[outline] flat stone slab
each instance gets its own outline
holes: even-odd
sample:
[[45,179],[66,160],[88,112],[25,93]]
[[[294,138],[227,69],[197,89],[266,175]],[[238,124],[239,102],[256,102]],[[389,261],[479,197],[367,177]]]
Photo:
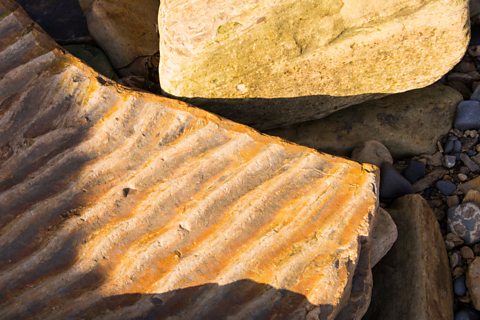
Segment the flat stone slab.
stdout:
[[10,0],[2,0],[0,7],[0,319],[65,319],[69,318],[138,319],[174,317],[178,319],[268,318],[299,319],[318,317],[325,319],[360,319],[367,307],[370,294],[370,232],[377,208],[376,177],[373,167],[330,156],[268,136],[177,101],[129,89],[104,78],[60,48],[26,16],[23,10]]
[[447,1],[443,0],[321,0],[317,1],[299,0],[262,1],[247,0],[240,3],[230,0],[179,0],[161,2],[159,16],[160,48],[160,78],[162,90],[173,96],[190,99],[194,103],[241,122],[263,129],[321,118],[338,110],[382,95],[402,92],[430,85],[452,69],[465,53],[469,39],[468,0]]

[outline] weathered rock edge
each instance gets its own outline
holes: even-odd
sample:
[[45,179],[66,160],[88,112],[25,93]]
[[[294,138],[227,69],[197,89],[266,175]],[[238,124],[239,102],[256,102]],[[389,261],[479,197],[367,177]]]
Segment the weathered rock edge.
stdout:
[[313,1],[283,0],[274,2],[253,0],[242,1],[241,5],[233,1],[174,0],[161,2],[159,14],[160,49],[161,53],[159,71],[162,90],[170,95],[182,98],[222,115],[261,129],[271,128],[324,117],[337,110],[388,94],[402,92],[430,85],[449,71],[464,55],[469,39],[468,1],[464,0],[331,0]]
[[377,206],[374,168],[327,155],[260,134],[249,128],[222,119],[177,101],[127,89],[104,78],[61,49],[11,0],[2,0],[0,8],[0,319],[47,319],[83,318],[126,319],[175,317],[179,319],[252,318],[258,317],[296,319],[318,316],[324,319],[359,319],[365,311],[370,295],[370,232]]

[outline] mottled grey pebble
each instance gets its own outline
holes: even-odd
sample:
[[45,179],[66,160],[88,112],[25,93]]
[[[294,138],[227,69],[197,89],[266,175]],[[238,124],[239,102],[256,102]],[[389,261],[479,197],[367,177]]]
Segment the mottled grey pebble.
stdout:
[[386,162],[381,165],[380,186],[380,198],[383,200],[391,200],[404,195],[414,193],[413,188],[409,181],[404,178],[391,164]]
[[444,166],[449,169],[454,167],[456,163],[457,159],[455,155],[445,155],[444,158]]
[[480,208],[475,204],[470,202],[466,202],[461,204],[456,207],[453,207],[448,210],[448,217],[447,221],[449,230],[457,235],[464,240],[466,244],[473,244],[480,241]]
[[456,185],[450,181],[443,180],[439,180],[436,184],[437,189],[443,194],[447,196],[449,196],[453,194],[456,190]]
[[426,172],[426,165],[423,163],[419,161],[413,160],[412,159],[407,167],[403,172],[404,177],[411,183],[414,183],[425,176]]
[[455,296],[456,295],[459,296],[463,296],[465,295],[467,290],[465,280],[465,276],[462,276],[454,280],[454,286],[453,284]]
[[466,100],[461,102],[457,107],[457,112],[455,121],[454,125],[456,129],[462,130],[475,129],[480,129],[480,102],[473,100]]

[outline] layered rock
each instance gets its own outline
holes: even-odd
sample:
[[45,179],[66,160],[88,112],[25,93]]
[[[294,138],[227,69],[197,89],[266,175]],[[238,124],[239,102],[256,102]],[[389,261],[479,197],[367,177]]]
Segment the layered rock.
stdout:
[[265,131],[269,134],[276,135],[288,140],[326,152],[345,156],[349,155],[356,146],[368,140],[377,140],[383,143],[390,151],[394,157],[405,157],[422,154],[430,154],[436,152],[436,142],[451,129],[455,115],[457,104],[462,100],[462,96],[455,89],[439,84],[435,84],[426,88],[393,95],[380,99],[363,103],[338,112],[324,119],[307,122],[283,128]]
[[372,302],[364,320],[386,319],[395,320],[413,319],[424,320],[436,319],[443,320],[453,319],[453,296],[450,269],[447,254],[438,223],[427,202],[420,195],[408,195],[396,200],[388,210],[398,229],[398,238],[392,248],[373,270],[373,287]]
[[469,38],[468,1],[418,0],[350,0],[340,1],[334,0],[312,1],[285,0],[270,2],[254,0],[242,1],[241,5],[233,1],[216,0],[212,1],[184,0],[161,2],[159,17],[160,43],[160,77],[162,90],[174,96],[189,98],[207,98],[192,101],[218,113],[260,128],[269,128],[323,117],[339,109],[371,99],[374,94],[388,94],[402,92],[430,85],[450,70],[463,57]]
[[0,319],[41,319],[94,318],[111,319],[174,318],[178,319],[267,318],[300,319],[317,317],[323,319],[360,319],[368,304],[371,286],[370,267],[371,228],[376,219],[376,179],[373,167],[326,155],[267,136],[176,101],[127,89],[101,76],[59,48],[11,0],[3,0],[0,4],[0,240]]
[[120,75],[125,76],[133,75],[145,77],[152,77],[154,73],[156,78],[158,63],[158,49],[157,14],[160,0],[117,0],[113,1],[107,0],[79,0],[88,22],[88,27],[92,35],[96,41],[108,55],[111,60],[113,65]]

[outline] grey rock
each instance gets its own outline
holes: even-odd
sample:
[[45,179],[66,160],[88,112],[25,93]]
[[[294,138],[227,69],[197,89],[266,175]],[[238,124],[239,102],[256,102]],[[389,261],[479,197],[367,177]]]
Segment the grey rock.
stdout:
[[475,204],[470,202],[466,202],[448,210],[448,219],[447,221],[449,230],[457,235],[464,240],[466,244],[473,244],[480,241],[480,208]]
[[447,168],[452,168],[456,165],[457,157],[454,155],[445,155],[444,158],[444,166]]
[[480,101],[472,100],[467,100],[459,103],[457,107],[457,112],[454,127],[460,130],[476,129],[480,129]]
[[398,235],[397,229],[395,224],[389,213],[385,210],[379,206],[376,220],[372,230],[372,236],[371,261],[372,267],[378,263],[387,253],[391,248],[397,239]]
[[459,310],[455,315],[455,316],[454,320],[480,320],[480,315],[477,311],[467,308],[466,308]]
[[470,171],[472,172],[476,172],[480,170],[480,166],[473,161],[467,154],[463,153],[460,156],[461,161],[463,162],[465,166],[467,166]]
[[405,170],[404,170],[403,174],[408,181],[412,183],[414,183],[425,176],[426,172],[426,165],[420,161],[412,160],[409,163],[409,164]]
[[447,196],[449,196],[453,194],[456,190],[456,185],[450,181],[443,180],[439,180],[436,184],[437,189],[443,194]]
[[412,186],[409,181],[404,178],[391,164],[384,162],[381,167],[380,184],[380,198],[383,200],[391,200],[400,197],[404,195],[413,193],[414,191]]
[[339,155],[348,156],[356,145],[364,141],[377,140],[383,143],[390,151],[394,158],[400,158],[423,154],[433,154],[436,150],[436,142],[450,131],[455,114],[455,107],[463,98],[455,89],[439,84],[435,84],[426,88],[393,95],[380,99],[368,102],[339,111],[324,119],[306,122],[292,126],[265,131],[269,134],[276,135],[291,141],[323,151]]
[[373,164],[379,167],[385,162],[393,164],[393,160],[392,156],[389,151],[380,141],[372,140],[363,142],[354,149],[350,158],[361,163],[368,163]]
[[455,295],[459,296],[463,296],[465,295],[467,290],[464,276],[462,276],[454,280],[454,282],[453,286]]
[[373,289],[371,303],[364,320],[453,320],[453,293],[451,275],[447,254],[439,226],[434,214],[424,199],[418,195],[409,195],[398,199],[388,209],[398,229],[398,238],[392,248],[387,254],[373,269]]

